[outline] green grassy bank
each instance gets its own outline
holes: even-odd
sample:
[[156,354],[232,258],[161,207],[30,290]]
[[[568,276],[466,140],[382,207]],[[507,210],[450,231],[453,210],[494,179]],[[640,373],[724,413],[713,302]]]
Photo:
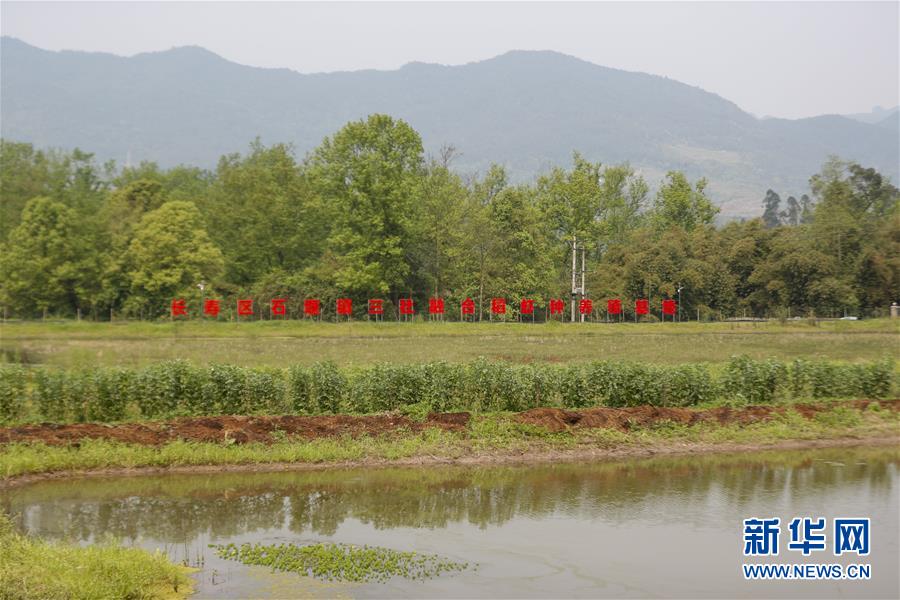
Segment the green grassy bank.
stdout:
[[0,446],[0,478],[7,479],[29,474],[87,470],[150,467],[187,467],[207,465],[261,465],[281,463],[322,464],[382,462],[416,460],[472,460],[517,457],[525,459],[542,455],[584,457],[610,452],[625,454],[653,451],[729,448],[739,445],[762,447],[787,441],[825,441],[842,438],[868,439],[900,436],[900,415],[875,403],[863,410],[825,403],[823,410],[810,419],[789,408],[768,420],[747,425],[704,423],[685,425],[664,421],[645,427],[635,427],[626,432],[602,428],[575,428],[560,432],[551,432],[545,428],[516,422],[506,413],[474,415],[465,432],[450,432],[431,427],[420,432],[399,431],[390,436],[325,438],[310,441],[290,439],[275,440],[272,444],[238,444],[177,441],[158,447],[85,439],[72,446],[48,446],[41,443],[19,443]]
[[47,542],[18,534],[13,529],[8,517],[0,511],[0,598],[26,600],[72,600],[76,599],[105,600],[115,598],[146,599],[174,599],[188,597],[192,588],[192,581],[187,574],[187,569],[170,563],[165,556],[134,548],[120,547],[111,542],[85,547]]

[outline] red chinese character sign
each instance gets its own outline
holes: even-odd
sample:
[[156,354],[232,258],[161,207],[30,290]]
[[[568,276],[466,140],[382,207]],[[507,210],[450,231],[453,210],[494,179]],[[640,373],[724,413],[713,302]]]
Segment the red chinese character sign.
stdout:
[[187,310],[186,303],[184,299],[173,299],[171,303],[171,315],[173,318],[179,316],[187,316]]
[[672,316],[674,321],[674,316],[677,311],[677,304],[675,300],[670,299],[662,300],[662,311],[663,315],[667,315]]
[[[467,296],[459,305],[459,320],[474,321],[477,309],[482,316],[484,308]],[[205,317],[219,318],[222,301],[214,298],[202,299],[196,313]],[[431,320],[443,320],[445,313],[445,300],[440,297],[429,297],[427,312]],[[414,299],[409,297],[397,300],[398,315],[401,320],[411,320],[416,313]],[[489,313],[491,318],[509,315],[507,298],[493,296],[490,300]],[[572,309],[576,307],[584,322],[585,316],[592,317],[594,312],[593,300],[588,298],[572,298]],[[270,313],[272,317],[288,318],[288,298],[272,298],[270,302]],[[560,298],[553,298],[548,301],[546,317],[550,319],[557,315],[564,315],[567,311],[567,301]],[[302,311],[305,317],[319,318],[323,312],[320,299],[304,299]],[[534,322],[535,300],[527,298],[520,298],[517,313],[513,307],[513,313],[519,321],[524,316],[531,315]],[[171,318],[190,317],[187,302],[184,298],[171,299],[170,310]],[[367,314],[380,321],[385,311],[385,299],[374,298],[367,301]],[[253,298],[236,300],[236,316],[249,318],[255,315]],[[679,307],[676,299],[662,299],[661,304],[661,317],[670,316],[674,322],[679,314]],[[336,315],[352,318],[353,308],[352,298],[337,298],[336,303]],[[641,315],[652,314],[648,298],[634,299],[634,313],[636,322]],[[624,315],[623,301],[618,298],[606,299],[607,316]]]
[[622,312],[622,305],[620,299],[611,299],[607,301],[607,313],[611,315],[620,315]]
[[208,299],[204,301],[203,312],[204,316],[214,317],[215,318],[219,316],[220,310],[220,301],[216,299]]
[[352,314],[352,299],[348,298],[339,298],[336,302],[336,311],[339,316],[346,316],[350,317]]
[[556,315],[562,315],[565,309],[565,302],[561,299],[551,299],[549,302],[549,313],[551,316]]
[[414,307],[414,303],[413,299],[409,298],[401,298],[399,301],[399,312],[402,318],[407,319],[411,317],[415,312]]
[[471,298],[467,298],[462,301],[460,305],[460,310],[461,316],[464,320],[468,316],[475,316],[475,303]]
[[311,317],[318,317],[321,313],[321,305],[320,300],[316,299],[304,299],[304,315]]
[[593,304],[591,299],[581,299],[579,302],[579,314],[588,316],[593,313]]
[[253,307],[253,299],[239,299],[237,302],[237,314],[240,316],[251,316],[254,314]]
[[635,320],[640,315],[645,315],[649,314],[649,301],[646,299],[637,299],[635,302]]
[[530,299],[522,299],[520,302],[520,317],[530,315],[533,323],[534,321],[534,300]]
[[445,307],[443,298],[435,297],[431,297],[429,301],[428,311],[430,316],[442,318],[445,312]]

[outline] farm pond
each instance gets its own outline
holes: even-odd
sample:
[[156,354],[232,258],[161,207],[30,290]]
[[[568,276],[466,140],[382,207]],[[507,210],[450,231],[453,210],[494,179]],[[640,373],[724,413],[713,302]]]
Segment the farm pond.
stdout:
[[[148,475],[54,479],[0,489],[0,506],[24,533],[87,545],[106,538],[167,553],[171,559],[197,568],[195,598],[387,597],[506,598],[539,597],[843,597],[900,598],[900,487],[900,447],[862,447],[728,455],[714,455],[548,465],[398,468]],[[433,555],[471,567],[425,579],[391,578],[384,582],[327,581],[220,558],[210,544],[302,544],[325,542],[374,546]],[[832,581],[745,581],[743,563],[871,564],[871,579]],[[871,517],[871,553],[867,556],[833,556],[831,525],[836,517]],[[780,554],[772,557],[744,557],[744,518],[781,518]],[[806,555],[788,548],[790,520],[795,517],[827,518],[826,549]]]

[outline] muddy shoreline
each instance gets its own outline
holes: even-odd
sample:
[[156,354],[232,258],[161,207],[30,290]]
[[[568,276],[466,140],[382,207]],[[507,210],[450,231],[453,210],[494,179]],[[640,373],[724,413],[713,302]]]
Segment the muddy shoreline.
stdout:
[[362,468],[449,466],[486,466],[605,461],[662,456],[669,456],[793,450],[846,447],[900,447],[900,435],[871,437],[843,437],[813,440],[786,440],[781,442],[756,444],[725,443],[682,443],[676,442],[646,446],[629,445],[616,448],[581,448],[573,450],[563,450],[540,448],[530,449],[523,452],[495,451],[484,451],[461,457],[444,457],[425,455],[399,459],[364,458],[359,460],[312,463],[307,462],[230,464],[157,467],[109,468],[59,471],[18,475],[0,480],[0,491],[41,481],[71,478],[173,474],[199,474],[210,473],[309,471],[337,469]]

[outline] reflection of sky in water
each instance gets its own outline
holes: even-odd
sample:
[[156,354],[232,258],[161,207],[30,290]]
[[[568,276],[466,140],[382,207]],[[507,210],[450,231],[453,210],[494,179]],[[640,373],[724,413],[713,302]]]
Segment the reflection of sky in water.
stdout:
[[[89,542],[108,535],[151,549],[161,548],[176,560],[203,561],[198,597],[287,596],[357,597],[422,596],[464,597],[683,596],[897,597],[898,530],[898,448],[808,451],[739,457],[689,457],[584,465],[397,469],[274,473],[245,473],[77,479],[44,482],[0,493],[0,505],[26,530],[44,536]],[[871,516],[873,520],[872,556],[872,582],[745,582],[741,575],[741,519],[753,516],[781,516],[783,523],[796,516]],[[220,560],[206,546],[213,542],[301,543],[325,540],[416,550],[480,564],[477,570],[421,582],[394,580],[386,584],[334,584]],[[825,551],[804,559],[801,554],[787,551],[784,533],[781,556],[769,562],[848,562]]]

